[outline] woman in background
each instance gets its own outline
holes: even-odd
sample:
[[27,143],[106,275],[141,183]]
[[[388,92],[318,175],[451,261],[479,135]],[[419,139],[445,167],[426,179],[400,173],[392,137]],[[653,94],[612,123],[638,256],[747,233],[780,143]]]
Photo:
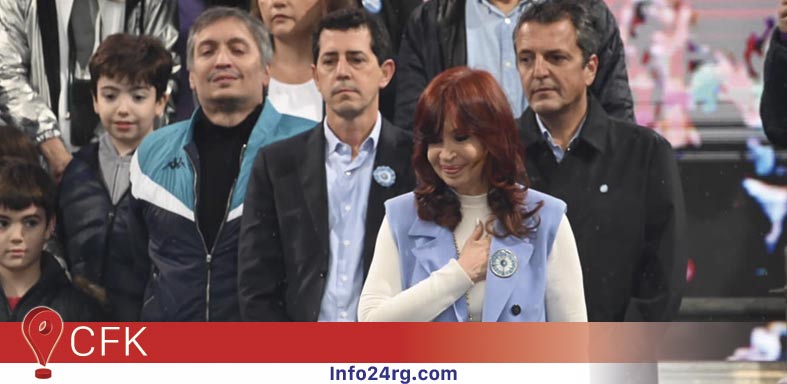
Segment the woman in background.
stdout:
[[251,0],[251,14],[261,19],[271,33],[273,39],[274,53],[273,61],[268,68],[270,82],[267,88],[267,97],[278,112],[310,119],[316,122],[323,119],[323,100],[312,78],[311,66],[314,62],[312,35],[317,24],[326,13],[346,7],[356,6],[354,0]]

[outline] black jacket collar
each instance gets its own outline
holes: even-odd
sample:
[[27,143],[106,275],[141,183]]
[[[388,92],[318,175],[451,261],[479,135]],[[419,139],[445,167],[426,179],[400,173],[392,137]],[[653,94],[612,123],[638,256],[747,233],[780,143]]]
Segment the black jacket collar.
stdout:
[[463,65],[467,62],[465,7],[466,0],[435,0],[437,9],[437,22],[440,26],[440,33],[439,38],[441,53],[441,57],[445,68]]
[[[588,109],[586,118],[583,127],[577,139],[581,142],[587,144],[598,152],[602,153],[607,150],[609,142],[608,138],[610,126],[610,118],[601,106],[599,102],[592,94],[588,93]],[[518,121],[520,133],[526,148],[538,143],[546,141],[537,124],[535,113],[529,106]]]

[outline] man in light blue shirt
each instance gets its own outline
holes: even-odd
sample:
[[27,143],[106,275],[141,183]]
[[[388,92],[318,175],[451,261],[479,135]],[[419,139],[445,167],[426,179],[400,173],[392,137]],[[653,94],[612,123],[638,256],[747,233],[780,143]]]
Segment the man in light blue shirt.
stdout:
[[472,0],[465,3],[467,49],[467,65],[472,68],[485,70],[493,75],[500,85],[507,97],[515,116],[520,116],[527,106],[517,70],[515,52],[513,48],[513,32],[518,19],[524,9],[530,4],[531,0],[512,1],[506,2],[483,0]]
[[410,135],[383,119],[379,112],[379,91],[388,84],[394,72],[388,37],[379,22],[363,10],[347,9],[328,14],[320,23],[314,42],[314,79],[326,103],[326,116],[323,123],[304,133],[262,149],[257,157],[248,187],[241,229],[239,265],[239,295],[242,319],[254,321],[356,321],[358,300],[370,265],[378,230],[384,214],[383,201],[414,189],[414,178],[410,166],[412,139]]
[[328,197],[330,258],[326,288],[320,308],[319,321],[356,321],[358,300],[363,286],[364,275],[361,261],[365,228],[365,222],[372,170],[381,128],[381,121],[379,112],[371,132],[357,149],[345,142],[329,127],[328,119],[324,120],[323,129],[326,140],[325,152],[326,156],[325,167]]

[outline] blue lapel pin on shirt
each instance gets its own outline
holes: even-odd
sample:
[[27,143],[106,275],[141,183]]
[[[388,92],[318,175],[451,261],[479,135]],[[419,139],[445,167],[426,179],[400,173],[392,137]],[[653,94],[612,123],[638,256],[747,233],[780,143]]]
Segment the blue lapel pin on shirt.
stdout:
[[388,166],[382,165],[375,168],[373,172],[373,177],[376,182],[383,187],[388,188],[394,185],[396,179],[396,175],[394,170]]
[[374,14],[379,13],[382,9],[382,4],[381,0],[362,0],[362,3],[365,9],[369,12]]

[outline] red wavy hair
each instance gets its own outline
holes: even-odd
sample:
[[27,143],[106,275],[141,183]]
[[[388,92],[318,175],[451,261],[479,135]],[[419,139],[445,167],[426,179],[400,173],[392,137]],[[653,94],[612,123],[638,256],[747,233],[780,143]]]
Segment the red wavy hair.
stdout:
[[[523,204],[529,186],[523,160],[524,150],[508,100],[494,78],[488,72],[462,67],[454,67],[443,72],[432,80],[420,97],[415,111],[414,134],[415,144],[412,161],[417,180],[415,193],[419,218],[454,230],[461,220],[460,204],[457,196],[436,173],[429,162],[427,155],[429,145],[441,141],[446,123],[451,122],[458,134],[468,134],[476,137],[486,150],[486,156],[481,175],[491,187],[486,198],[494,217],[485,223],[487,232],[499,237],[510,236],[525,237],[539,224],[536,215],[542,204],[540,203],[530,210]],[[501,225],[493,226],[495,217]]]

